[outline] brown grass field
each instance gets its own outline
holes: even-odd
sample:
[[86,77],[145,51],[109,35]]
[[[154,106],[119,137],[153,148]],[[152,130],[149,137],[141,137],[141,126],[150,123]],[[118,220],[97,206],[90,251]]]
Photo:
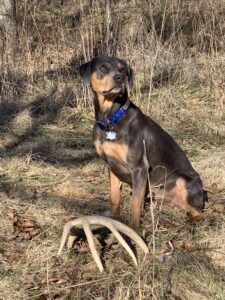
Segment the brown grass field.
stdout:
[[[14,1],[13,24],[9,33],[3,28],[0,32],[0,185],[0,300],[29,299],[136,300],[149,299],[182,300],[225,299],[225,93],[225,1],[175,0],[93,1],[89,0],[37,1]],[[173,136],[201,175],[205,187],[209,192],[209,200],[205,207],[204,218],[195,225],[186,223],[187,217],[184,213],[163,207],[146,205],[139,233],[147,243],[150,253],[145,257],[138,247],[135,249],[139,264],[136,269],[130,258],[113,236],[104,230],[95,234],[95,241],[105,268],[101,274],[92,258],[86,239],[82,232],[71,251],[64,249],[61,256],[57,256],[63,226],[67,221],[83,215],[101,214],[108,208],[109,184],[107,167],[98,157],[92,143],[93,112],[91,92],[83,84],[78,75],[78,66],[83,62],[102,54],[115,55],[124,59],[133,67],[135,75],[135,86],[130,92],[131,99]],[[118,220],[129,224],[131,188],[125,185],[122,194],[121,212]]]

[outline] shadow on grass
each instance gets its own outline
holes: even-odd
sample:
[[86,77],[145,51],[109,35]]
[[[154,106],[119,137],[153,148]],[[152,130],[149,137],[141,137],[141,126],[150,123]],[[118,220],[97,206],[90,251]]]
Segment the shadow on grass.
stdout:
[[[23,101],[30,78],[23,76],[16,78],[13,74],[9,74],[4,77],[1,75],[0,85],[2,97],[0,103],[0,124],[1,132],[0,137],[2,141],[6,140],[4,147],[0,147],[0,157],[9,157],[25,155],[31,153],[36,157],[52,163],[56,162],[65,165],[72,164],[70,165],[78,164],[83,161],[89,161],[95,157],[95,153],[86,153],[88,149],[92,151],[92,136],[90,130],[84,133],[77,131],[72,134],[65,141],[65,135],[62,130],[55,139],[43,133],[43,126],[47,126],[57,124],[62,109],[68,108],[71,115],[71,125],[74,122],[79,114],[76,110],[80,91],[75,92],[73,88],[68,86],[62,90],[58,90],[58,84],[51,90],[48,95],[43,95],[37,96],[34,100],[27,102]],[[79,64],[83,57],[78,58],[73,58],[65,67],[54,70],[47,71],[46,73],[38,73],[34,74],[32,83],[35,84],[40,80],[47,78],[53,80],[62,77],[62,81],[68,78],[77,79]],[[20,134],[14,133],[19,130],[20,124],[15,123],[14,127],[16,127],[14,131],[11,128],[14,121],[17,116],[27,112],[29,117],[28,122],[28,128]],[[13,91],[9,91],[14,95],[11,98],[4,95],[11,84],[15,87]],[[27,125],[21,123],[22,127]],[[6,136],[10,136],[9,141]],[[66,114],[65,118],[69,118]]]

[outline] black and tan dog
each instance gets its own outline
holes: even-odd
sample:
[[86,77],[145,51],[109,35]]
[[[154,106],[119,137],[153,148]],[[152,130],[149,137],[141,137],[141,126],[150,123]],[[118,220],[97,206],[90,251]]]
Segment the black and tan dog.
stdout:
[[173,206],[177,206],[191,213],[194,218],[201,218],[204,201],[204,196],[202,183],[198,173],[194,170],[185,154],[169,134],[147,116],[143,114],[141,110],[130,101],[127,93],[126,84],[132,84],[132,70],[123,60],[113,57],[98,57],[80,66],[80,75],[85,82],[90,85],[94,95],[94,103],[96,122],[94,129],[94,141],[98,154],[109,164],[111,187],[111,212],[115,213],[118,208],[120,200],[120,190],[121,182],[126,182],[132,186],[132,210],[131,225],[137,228],[140,224],[140,218],[144,200],[147,192],[147,188],[146,155],[148,160],[150,181],[152,186],[158,186],[158,190],[163,197],[163,202]]

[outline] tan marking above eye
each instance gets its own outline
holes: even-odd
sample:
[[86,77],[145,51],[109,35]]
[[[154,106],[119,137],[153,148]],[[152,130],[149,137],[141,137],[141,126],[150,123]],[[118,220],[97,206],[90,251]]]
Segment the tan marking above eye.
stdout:
[[103,73],[106,73],[110,71],[110,66],[105,64],[101,66],[100,69]]
[[123,73],[127,72],[126,71],[126,67],[124,65],[120,64],[117,65],[119,71]]

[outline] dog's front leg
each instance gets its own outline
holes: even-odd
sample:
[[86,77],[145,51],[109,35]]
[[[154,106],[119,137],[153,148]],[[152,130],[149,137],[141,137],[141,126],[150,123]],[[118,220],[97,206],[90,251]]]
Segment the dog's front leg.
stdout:
[[146,194],[147,178],[147,173],[145,169],[146,168],[135,168],[132,174],[132,194],[131,215],[131,226],[136,228],[140,226],[140,220],[141,214],[143,207],[144,199]]
[[119,206],[121,195],[121,187],[122,183],[116,175],[110,170],[109,169],[110,180],[111,190],[110,207],[110,211],[113,216],[117,211]]

